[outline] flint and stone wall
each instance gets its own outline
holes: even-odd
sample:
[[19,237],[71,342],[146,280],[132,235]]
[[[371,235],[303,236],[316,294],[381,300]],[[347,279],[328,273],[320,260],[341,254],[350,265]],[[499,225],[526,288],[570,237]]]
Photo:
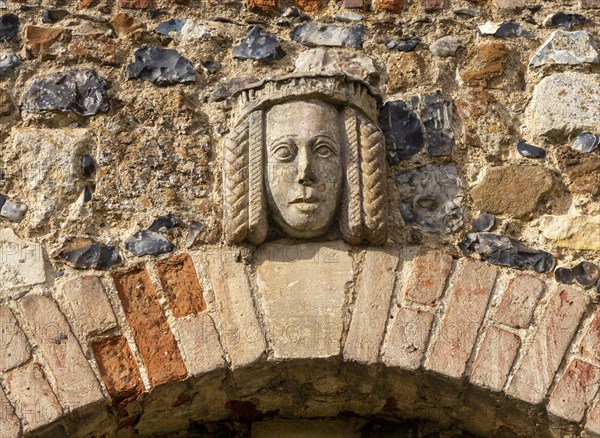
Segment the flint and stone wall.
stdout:
[[[600,93],[598,0],[539,2],[520,0],[325,1],[107,0],[0,2],[0,188],[0,436],[71,436],[231,432],[269,437],[298,429],[345,436],[377,436],[377,427],[417,418],[419,423],[398,426],[421,432],[467,432],[483,436],[600,436],[600,316],[596,267],[600,262],[600,150]],[[385,103],[380,122],[386,136],[391,218],[390,236],[385,247],[351,247],[334,237],[318,244],[278,240],[258,246],[225,247],[222,238],[221,140],[231,127],[232,92],[259,79],[308,69],[328,45],[339,54],[326,69],[350,71],[380,90]],[[496,243],[510,246],[502,265],[486,248]],[[321,33],[314,23],[340,26]],[[564,270],[584,263],[586,272]],[[490,225],[492,234],[473,233]]]

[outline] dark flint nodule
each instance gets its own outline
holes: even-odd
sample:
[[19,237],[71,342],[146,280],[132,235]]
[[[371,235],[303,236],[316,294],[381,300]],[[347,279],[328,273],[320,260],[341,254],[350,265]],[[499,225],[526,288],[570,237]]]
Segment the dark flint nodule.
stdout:
[[22,63],[14,54],[5,52],[0,54],[0,76],[5,76],[9,77],[14,78],[15,74],[15,69]]
[[0,211],[1,209],[6,202],[8,198],[7,197],[7,196],[0,194]]
[[190,83],[195,82],[195,70],[190,61],[181,55],[175,49],[165,49],[157,47],[145,47],[137,50],[134,54],[135,62],[127,66],[128,75],[128,79],[142,79],[152,82],[157,85],[170,85],[178,83]]
[[352,25],[348,26],[332,25],[321,24],[313,21],[309,21],[298,26],[291,31],[291,38],[297,42],[309,46],[325,46],[338,47],[342,46],[356,48],[362,48],[364,36],[366,28],[363,24]]
[[[420,109],[420,116],[424,127],[428,154],[433,157],[440,156],[450,156],[453,152],[455,142],[452,127],[452,104],[444,99],[439,92],[431,94],[423,94],[418,105]],[[417,99],[413,98],[413,107],[417,105]]]
[[568,30],[580,24],[584,24],[590,22],[590,20],[584,16],[580,14],[559,12],[550,17],[547,23],[549,25],[552,27]]
[[174,245],[161,235],[153,231],[144,230],[136,233],[135,235],[125,242],[125,248],[136,256],[153,255],[160,255],[166,253],[172,252],[174,248]]
[[172,32],[176,33],[181,31],[183,27],[187,22],[187,19],[170,19],[163,22],[158,25],[154,30],[156,33],[167,36]]
[[18,34],[19,28],[19,17],[14,14],[6,14],[1,16],[0,17],[0,42],[9,42],[15,39]]
[[62,9],[44,9],[42,12],[42,22],[47,23],[54,23],[59,21],[70,15],[69,11]]
[[466,237],[458,246],[466,256],[476,253],[484,260],[493,264],[512,267],[517,269],[530,270],[541,273],[546,273],[551,271],[555,264],[555,258],[550,254],[541,250],[536,250],[528,247],[519,241],[506,236],[490,233],[469,233]]
[[95,162],[91,156],[85,153],[82,157],[82,170],[83,176],[87,178],[89,177],[95,172],[96,168]]
[[479,232],[486,232],[491,230],[494,226],[496,221],[496,217],[492,214],[487,213],[483,213],[471,222],[472,228]]
[[575,280],[582,286],[587,289],[593,287],[597,283],[600,278],[600,268],[592,262],[584,261],[575,266],[572,270],[575,276]]
[[66,242],[63,250],[58,257],[63,260],[72,267],[84,269],[95,269],[106,270],[122,262],[117,247],[100,244],[89,239],[72,239]]
[[152,224],[148,229],[149,230],[155,232],[165,232],[168,234],[172,233],[172,229],[179,226],[183,224],[183,222],[172,214],[169,214],[165,216],[159,216]]
[[454,11],[454,13],[457,15],[462,15],[470,17],[475,17],[479,15],[479,12],[475,10],[469,9],[459,9]]
[[252,59],[264,61],[273,61],[283,58],[286,54],[281,47],[279,39],[265,31],[256,25],[233,50],[233,57],[237,59]]
[[383,43],[387,49],[399,51],[404,52],[409,52],[414,51],[420,42],[420,39],[416,37],[412,37],[408,39],[399,39],[389,40]]
[[59,73],[53,73],[42,76],[35,76],[22,98],[22,110],[28,112],[40,112],[53,110],[73,112],[83,116],[90,116],[100,112],[105,112],[109,110],[109,99],[107,94],[108,82],[91,69],[79,69],[75,68]]
[[504,21],[506,22],[501,23],[496,30],[492,35],[499,37],[522,37],[530,39],[536,39],[537,37],[532,33],[524,29],[523,27],[516,23],[508,21]]
[[523,156],[529,158],[544,158],[546,155],[546,151],[539,147],[529,144],[522,140],[517,143],[517,151]]
[[420,120],[417,114],[409,108],[405,102],[397,100],[386,102],[384,105],[381,112],[379,121],[386,140],[387,159],[390,164],[394,165],[415,155],[424,147],[424,137]]
[[86,203],[92,200],[93,195],[90,189],[86,186],[84,189],[83,195],[83,199],[84,203]]
[[554,275],[555,273],[555,278],[557,282],[565,284],[572,284],[575,280],[575,274],[572,269],[564,267],[560,267],[555,270]]
[[222,67],[222,66],[223,65],[218,62],[214,61],[206,61],[201,63],[202,68],[211,74],[217,73]]

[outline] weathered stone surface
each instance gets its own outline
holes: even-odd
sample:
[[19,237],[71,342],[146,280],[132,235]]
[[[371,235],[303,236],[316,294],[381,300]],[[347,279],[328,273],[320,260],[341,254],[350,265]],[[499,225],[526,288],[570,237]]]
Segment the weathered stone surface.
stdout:
[[212,37],[209,29],[201,24],[192,20],[184,19],[171,19],[159,24],[154,30],[155,32],[169,37],[179,41],[187,41],[203,39],[208,39]]
[[108,84],[105,78],[99,76],[95,70],[74,68],[61,72],[35,76],[28,86],[22,98],[21,111],[37,113],[45,111],[54,111],[73,112],[83,116],[89,116],[108,111],[110,107],[109,100],[107,93]]
[[588,302],[588,297],[576,290],[565,286],[558,288],[555,294],[551,297],[543,317],[539,323],[537,331],[520,366],[516,372],[507,391],[509,395],[533,404],[537,404],[542,402],[575,332]]
[[114,274],[115,285],[122,303],[141,357],[147,370],[150,383],[155,386],[172,381],[182,380],[186,377],[187,373],[176,342],[159,302],[152,282],[145,268],[138,266],[128,271]]
[[379,359],[379,350],[382,343],[388,318],[391,300],[396,280],[396,273],[399,261],[399,252],[393,248],[386,248],[380,249],[370,248],[366,250],[362,273],[358,281],[355,304],[343,354],[345,359],[368,364],[376,363]]
[[455,166],[451,165],[438,166],[428,165],[399,175],[397,179],[400,195],[400,211],[404,220],[408,224],[427,232],[435,232],[448,233],[458,231],[463,225],[463,214],[461,206],[464,194],[463,186]]
[[270,34],[260,27],[256,26],[233,48],[233,57],[237,59],[251,59],[265,61],[272,61],[280,59],[286,55],[281,46],[281,44],[278,38]]
[[596,402],[596,403],[589,411],[587,419],[585,423],[585,427],[586,431],[592,432],[600,435],[600,402]]
[[137,50],[134,54],[135,61],[133,64],[129,64],[127,69],[128,75],[128,79],[141,79],[150,81],[158,85],[172,85],[178,83],[190,83],[195,82],[195,69],[189,60],[181,55],[175,49],[165,49],[158,47],[145,47]]
[[587,332],[582,340],[579,350],[583,357],[590,359],[594,361],[600,361],[600,312],[596,312],[591,324],[587,330]]
[[82,341],[91,335],[103,333],[112,329],[117,326],[117,321],[103,285],[98,277],[94,276],[84,276],[67,280],[60,284],[60,290],[68,305],[72,316],[70,320],[72,326]]
[[508,49],[503,43],[496,42],[470,46],[467,56],[467,60],[461,71],[461,79],[464,84],[474,87],[492,85],[501,80],[505,77],[505,72],[509,57]]
[[450,298],[446,306],[446,310],[437,337],[434,342],[431,355],[425,364],[426,368],[454,378],[460,378],[464,373],[478,334],[497,275],[497,269],[484,263],[470,259],[462,259],[458,264],[455,283],[450,294]]
[[107,36],[100,33],[95,34],[74,35],[71,40],[67,48],[70,54],[106,65],[116,65],[117,63],[116,55],[117,47],[115,43]]
[[153,255],[154,256],[172,252],[175,246],[168,240],[160,234],[156,232],[147,230],[141,230],[125,242],[125,248],[136,256]]
[[295,64],[295,73],[318,74],[326,75],[343,73],[347,75],[367,82],[374,83],[379,79],[379,73],[373,62],[372,58],[354,51],[342,49],[330,49],[316,48],[301,52],[296,59]]
[[0,254],[2,254],[2,263],[0,263],[0,277],[2,280],[0,287],[3,297],[9,291],[18,288],[23,288],[42,283],[46,280],[43,249],[41,245],[35,243],[22,240],[16,235],[12,229],[6,228],[0,229]]
[[427,305],[433,305],[443,294],[449,274],[452,268],[453,260],[451,255],[435,249],[423,247],[416,256],[413,261],[410,274],[407,281],[406,288],[404,292],[405,298],[417,303]]
[[446,36],[439,39],[430,45],[430,51],[435,55],[441,57],[451,57],[456,55],[456,53],[460,46],[460,44],[454,37],[450,36]]
[[95,242],[91,239],[85,238],[73,238],[66,241],[61,248],[57,257],[72,267],[83,269],[97,269],[106,270],[123,262],[119,254],[117,246],[109,246]]
[[526,113],[526,123],[529,130],[533,135],[543,137],[551,141],[561,141],[572,133],[584,131],[600,132],[600,112],[595,110],[600,106],[600,80],[597,75],[574,72],[554,73],[542,79],[534,88],[532,98]]
[[56,382],[58,397],[67,410],[73,410],[93,403],[103,399],[99,385],[79,344],[65,318],[61,313],[56,303],[51,298],[37,295],[29,295],[19,301],[25,323],[33,335],[34,339],[38,346],[45,361],[49,366]]
[[144,385],[134,356],[125,337],[121,336],[116,336],[93,343],[91,347],[99,369],[104,384],[115,405],[132,401],[139,397],[144,391]]
[[206,303],[204,299],[203,294],[192,259],[188,254],[182,254],[161,261],[156,264],[157,271],[172,314],[178,318],[202,312],[206,309]]
[[556,385],[550,396],[548,407],[548,412],[559,417],[575,422],[580,422],[584,417],[585,412],[590,406],[600,383],[600,369],[589,363],[578,360],[573,360],[569,365],[567,369]]
[[402,11],[404,6],[404,0],[375,0],[375,6],[377,9],[391,12],[398,13]]
[[21,434],[21,422],[7,398],[2,388],[0,388],[0,412],[1,417],[0,419],[2,427],[0,430],[0,438],[18,438]]
[[380,124],[386,139],[386,146],[388,162],[393,165],[397,164],[402,160],[406,160],[418,153],[424,147],[424,135],[419,116],[403,101],[398,100],[386,102],[382,109],[380,116]]
[[341,12],[336,14],[335,17],[336,20],[347,23],[358,22],[362,21],[364,18],[364,16],[358,13],[350,11],[346,11],[348,12]]
[[53,392],[48,383],[40,365],[36,362],[32,362],[9,373],[6,383],[9,390],[16,401],[16,413],[22,419],[24,431],[31,431],[37,428],[50,423],[62,415],[62,410]]
[[6,200],[3,204],[0,209],[0,216],[14,222],[21,222],[24,218],[25,214],[27,211],[27,205],[23,203]]
[[125,13],[118,13],[113,15],[109,23],[115,32],[119,37],[122,37],[130,35],[139,35],[143,33],[147,27],[142,23],[136,20],[131,16]]
[[178,319],[175,324],[175,328],[183,354],[185,363],[190,375],[201,375],[226,366],[225,356],[213,319],[206,313],[202,313],[186,318]]
[[544,290],[544,282],[534,276],[523,274],[517,276],[511,280],[502,298],[493,318],[498,322],[516,328],[527,328],[532,320],[533,314],[539,299]]
[[66,51],[66,46],[71,38],[71,32],[69,29],[32,26],[27,26],[25,30],[25,37],[27,48],[36,55],[49,57],[53,57],[61,54]]
[[358,25],[344,26],[321,24],[311,21],[298,26],[292,31],[291,38],[299,43],[310,46],[343,46],[357,48],[362,48],[365,30],[365,26],[361,24]]
[[134,9],[145,9],[147,8],[149,4],[149,0],[119,0],[119,5],[121,8]]
[[62,9],[44,9],[42,12],[42,22],[47,23],[54,23],[60,21],[70,15],[69,11]]
[[470,193],[476,208],[482,211],[498,215],[522,217],[535,211],[542,198],[553,187],[553,180],[550,174],[543,167],[506,165],[506,166],[488,168],[480,183],[473,188]]
[[214,292],[222,330],[224,343],[231,361],[231,367],[236,368],[254,363],[265,354],[266,342],[262,329],[257,319],[249,283],[245,273],[243,264],[235,261],[233,253],[225,251],[216,251],[206,255],[207,271]]
[[398,312],[395,316],[391,328],[383,345],[381,354],[382,360],[387,366],[392,366],[399,367],[410,370],[416,370],[420,368],[427,348],[434,319],[433,313],[407,308],[400,308]]
[[600,216],[577,216],[566,215],[562,216],[543,216],[541,222],[541,228],[543,236],[558,246],[566,248],[585,250],[600,250],[600,239],[597,238],[600,234]]
[[347,251],[348,247],[342,243],[322,244],[291,245],[269,244],[261,246],[256,256],[257,270],[257,281],[262,303],[267,320],[267,330],[272,341],[273,354],[275,359],[336,356],[340,353],[343,327],[343,310],[346,303],[346,291],[352,281],[352,260]]
[[506,382],[521,343],[519,337],[514,334],[490,325],[487,331],[481,346],[474,361],[470,378],[471,382],[477,385],[491,390],[497,392],[502,390]]
[[395,93],[404,90],[408,90],[422,82],[426,76],[426,64],[424,58],[417,52],[399,52],[391,54],[388,63],[388,81],[387,85],[389,93]]
[[271,11],[276,10],[278,6],[278,0],[245,0],[249,10],[258,12]]
[[[14,111],[15,107],[9,95],[6,90],[0,88],[0,117],[10,115]],[[0,77],[2,74],[2,69],[0,65]],[[2,60],[0,64],[1,65]]]
[[555,31],[532,58],[529,64],[530,67],[538,67],[544,65],[564,64],[573,65],[577,65],[585,63],[596,64],[600,63],[600,56],[593,38],[588,32],[582,31],[573,32]]
[[20,365],[29,359],[31,355],[29,343],[12,312],[6,305],[0,306],[0,332],[2,341],[0,344],[0,371],[4,372],[14,368]]

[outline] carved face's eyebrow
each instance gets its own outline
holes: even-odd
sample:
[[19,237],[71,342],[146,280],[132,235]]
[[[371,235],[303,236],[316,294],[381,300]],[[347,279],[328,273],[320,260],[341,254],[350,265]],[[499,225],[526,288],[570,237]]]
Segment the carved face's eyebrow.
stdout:
[[339,145],[338,141],[337,141],[329,135],[325,134],[320,134],[315,136],[312,140],[312,144],[314,145],[318,140],[323,139],[329,140],[330,145],[334,146],[336,150],[339,150],[340,145]]

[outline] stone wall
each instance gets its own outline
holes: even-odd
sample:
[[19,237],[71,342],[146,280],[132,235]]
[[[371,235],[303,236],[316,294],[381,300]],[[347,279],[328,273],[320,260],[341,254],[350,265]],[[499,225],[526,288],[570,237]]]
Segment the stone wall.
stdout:
[[[346,432],[365,436],[371,418],[422,419],[421,429],[464,430],[484,436],[600,436],[600,317],[598,307],[600,252],[600,58],[598,52],[600,5],[597,0],[562,1],[360,0],[221,0],[0,0],[0,217],[0,436],[174,433],[187,430],[210,435],[221,427],[242,427],[258,436],[274,434],[282,419],[325,418],[321,429],[338,428],[340,415]],[[347,245],[335,229],[317,244],[287,240],[273,227],[263,245],[225,246],[223,216],[223,143],[238,112],[232,95],[258,80],[293,73],[340,73],[360,79],[382,94],[379,123],[386,137],[389,237],[383,248]]]

